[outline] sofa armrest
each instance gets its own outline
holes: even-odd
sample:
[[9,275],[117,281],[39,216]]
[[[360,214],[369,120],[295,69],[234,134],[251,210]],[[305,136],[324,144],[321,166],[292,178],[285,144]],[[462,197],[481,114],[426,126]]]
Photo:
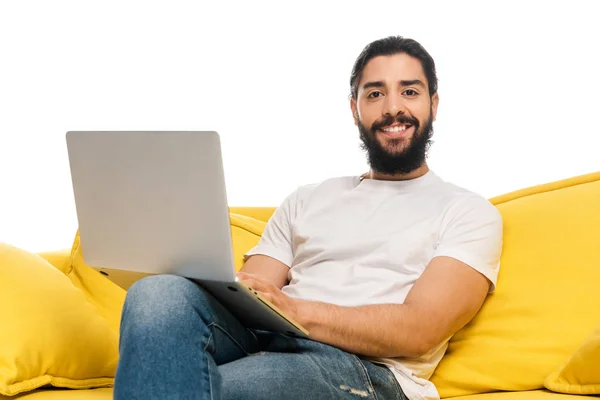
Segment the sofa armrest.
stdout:
[[39,253],[37,254],[47,261],[62,272],[66,274],[69,270],[71,266],[71,249],[63,249],[63,250]]

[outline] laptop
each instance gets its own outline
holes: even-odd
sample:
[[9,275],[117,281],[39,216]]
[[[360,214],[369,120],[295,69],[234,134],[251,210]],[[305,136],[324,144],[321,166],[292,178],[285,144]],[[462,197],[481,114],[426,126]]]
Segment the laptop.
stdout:
[[212,131],[69,131],[66,138],[83,257],[87,265],[107,271],[124,271],[141,276],[171,274],[187,278],[202,286],[243,322],[249,328],[279,332],[306,338],[309,332],[253,289],[237,279],[235,273],[229,215],[219,133]]

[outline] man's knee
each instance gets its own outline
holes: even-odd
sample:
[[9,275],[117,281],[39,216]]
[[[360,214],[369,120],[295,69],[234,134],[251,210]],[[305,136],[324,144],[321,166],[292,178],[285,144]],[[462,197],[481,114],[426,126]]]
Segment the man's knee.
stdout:
[[193,302],[201,301],[203,295],[196,284],[185,278],[172,275],[158,275],[144,278],[133,284],[127,292],[123,314],[123,324],[127,323],[142,329],[152,327],[152,329],[163,328],[167,329],[172,328],[174,324],[184,323],[187,318],[195,317],[193,311],[194,307]]
[[169,307],[181,302],[198,290],[196,284],[185,278],[173,275],[156,275],[141,279],[134,283],[129,289],[126,298],[126,303],[132,303],[138,305],[150,305],[155,308],[162,303],[165,307]]

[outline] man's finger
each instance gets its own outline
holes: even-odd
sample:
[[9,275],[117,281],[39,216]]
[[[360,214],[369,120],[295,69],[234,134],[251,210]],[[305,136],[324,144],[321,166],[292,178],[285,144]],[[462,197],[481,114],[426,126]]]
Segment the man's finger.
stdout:
[[251,279],[253,280],[262,282],[266,284],[270,283],[269,281],[258,275],[245,273],[243,272],[238,272],[236,275],[242,280],[247,280]]
[[243,280],[243,282],[251,288],[257,291],[262,292],[270,292],[274,289],[271,286],[260,281],[250,278],[251,279]]
[[274,297],[272,293],[259,292],[260,295],[267,300],[272,303],[274,303]]

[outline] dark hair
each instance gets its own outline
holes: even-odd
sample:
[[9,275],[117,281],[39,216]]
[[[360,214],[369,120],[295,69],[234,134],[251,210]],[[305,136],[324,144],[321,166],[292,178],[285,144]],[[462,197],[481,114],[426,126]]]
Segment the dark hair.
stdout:
[[368,62],[375,57],[385,55],[389,56],[400,53],[404,53],[419,60],[428,82],[429,92],[430,97],[437,92],[438,84],[434,61],[430,54],[425,50],[421,44],[414,40],[400,36],[389,36],[372,42],[365,47],[355,62],[350,79],[351,95],[356,100],[358,91],[358,85],[363,71]]

